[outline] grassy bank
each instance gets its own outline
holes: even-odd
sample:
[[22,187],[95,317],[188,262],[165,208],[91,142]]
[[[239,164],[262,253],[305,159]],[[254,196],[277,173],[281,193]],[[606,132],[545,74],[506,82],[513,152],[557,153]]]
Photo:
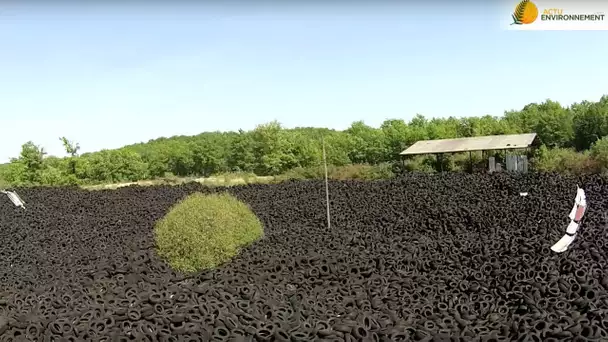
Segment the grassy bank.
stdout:
[[80,186],[85,189],[94,190],[113,189],[133,185],[145,186],[160,185],[164,184],[169,185],[176,185],[191,182],[196,182],[211,186],[229,186],[245,184],[262,183],[270,183],[275,181],[275,177],[267,176],[244,176],[238,173],[229,173],[231,174],[226,174],[209,177],[202,177],[198,178],[194,177],[168,177],[151,180],[145,180],[134,182],[128,182],[104,184],[86,185]]
[[[248,184],[256,184],[260,183],[264,184],[273,183],[289,180],[320,179],[324,178],[324,167],[312,167],[310,168],[295,168],[284,174],[276,176],[260,176],[250,173],[225,173],[216,175],[209,177],[167,177],[150,180],[145,180],[134,182],[127,182],[107,184],[81,185],[81,187],[91,190],[114,189],[126,186],[133,185],[147,186],[164,184],[175,185],[194,181],[209,186],[230,186]],[[394,176],[391,165],[387,164],[375,165],[370,165],[360,164],[358,165],[349,165],[337,167],[332,166],[328,167],[328,177],[335,180],[356,179],[366,180],[390,178]]]

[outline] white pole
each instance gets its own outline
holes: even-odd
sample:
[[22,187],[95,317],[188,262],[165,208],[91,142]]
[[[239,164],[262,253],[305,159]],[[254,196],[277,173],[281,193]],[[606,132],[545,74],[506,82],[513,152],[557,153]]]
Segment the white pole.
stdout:
[[324,137],[322,138],[323,154],[323,158],[325,174],[325,183],[326,199],[327,219],[327,226],[329,230],[331,228],[330,215],[329,193],[328,182],[328,172],[326,158],[326,153],[325,148]]

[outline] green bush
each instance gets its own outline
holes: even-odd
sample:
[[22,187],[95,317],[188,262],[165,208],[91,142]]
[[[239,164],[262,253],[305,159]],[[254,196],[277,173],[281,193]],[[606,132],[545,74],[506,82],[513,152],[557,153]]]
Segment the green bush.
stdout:
[[604,137],[592,144],[590,151],[590,156],[596,161],[603,172],[606,172],[608,169],[608,137]]
[[420,155],[418,156],[414,156],[409,158],[405,160],[405,170],[409,172],[417,172],[432,173],[436,171],[435,167],[437,163],[434,156],[426,155]]
[[488,169],[488,162],[487,158],[483,158],[481,151],[475,151],[470,154],[468,152],[462,153],[455,153],[452,157],[453,163],[453,167],[452,171],[456,171],[469,172],[471,165],[471,161],[473,164],[473,168],[474,172],[482,172]]
[[40,172],[40,180],[41,184],[45,185],[54,186],[67,186],[78,185],[78,180],[76,176],[72,174],[68,174],[62,170],[52,166],[48,166]]
[[388,163],[383,163],[378,165],[360,164],[355,164],[332,168],[329,175],[330,179],[343,180],[355,179],[362,180],[372,180],[392,178],[394,175],[392,171],[392,165]]
[[379,163],[381,164],[374,165],[368,169],[365,175],[366,179],[374,179],[372,180],[381,179],[386,179],[395,177],[394,168],[394,164],[390,163]]
[[263,234],[262,224],[246,204],[228,194],[218,194],[204,195],[200,193],[196,193],[189,196],[171,208],[164,218],[158,221],[154,230],[158,254],[170,264],[175,270],[183,272],[193,272],[216,267],[228,261],[239,253],[239,249],[259,239]]
[[297,167],[286,172],[278,177],[279,180],[293,180],[316,179],[323,179],[325,174],[323,166],[314,166],[310,167]]
[[221,173],[213,176],[219,178],[223,178],[224,182],[228,183],[237,181],[240,182],[247,183],[254,182],[257,177],[254,173],[250,172],[224,172],[226,173]]
[[[382,163],[377,165],[361,164],[355,164],[339,166],[328,166],[328,178],[335,180],[353,180],[351,179],[365,180],[386,179],[394,176],[393,169],[393,165],[389,163]],[[310,167],[299,167],[292,169],[277,177],[277,180],[293,180],[316,179],[324,179],[325,175],[325,171],[323,166],[312,166]]]
[[534,167],[537,171],[544,172],[555,172],[573,175],[579,175],[597,173],[601,167],[596,160],[592,157],[588,151],[578,153],[574,149],[560,148],[549,149],[542,145],[538,150],[533,162]]
[[9,165],[10,164],[0,164],[0,189],[8,186],[9,184],[9,182],[7,180],[7,176]]

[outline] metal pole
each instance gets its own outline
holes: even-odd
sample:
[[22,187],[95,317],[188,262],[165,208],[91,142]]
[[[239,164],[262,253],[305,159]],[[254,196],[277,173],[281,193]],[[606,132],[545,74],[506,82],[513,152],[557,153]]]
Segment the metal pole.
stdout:
[[327,226],[329,230],[331,228],[330,213],[329,195],[328,182],[328,172],[326,158],[326,153],[325,148],[324,137],[322,138],[323,158],[325,174],[325,182],[326,200],[327,220]]

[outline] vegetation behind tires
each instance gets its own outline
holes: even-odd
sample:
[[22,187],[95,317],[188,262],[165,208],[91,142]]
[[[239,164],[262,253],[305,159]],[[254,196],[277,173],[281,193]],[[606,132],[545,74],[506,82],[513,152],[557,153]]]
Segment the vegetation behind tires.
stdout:
[[[205,177],[231,174],[281,177],[289,179],[320,178],[323,174],[323,141],[325,142],[326,158],[332,178],[374,179],[392,174],[362,165],[390,165],[393,170],[401,167],[400,152],[417,141],[424,140],[535,132],[544,150],[540,150],[530,163],[532,170],[574,174],[603,172],[608,166],[608,94],[594,102],[585,101],[565,107],[555,101],[547,100],[541,103],[530,103],[520,110],[506,111],[503,116],[428,118],[418,114],[408,121],[397,119],[387,119],[378,127],[372,127],[360,121],[354,122],[345,131],[307,127],[288,129],[275,122],[260,125],[251,131],[225,132],[207,132],[194,136],[175,136],[127,146],[118,149],[79,154],[80,145],[62,137],[56,143],[63,144],[67,158],[47,157],[44,148],[31,142],[23,144],[21,152],[7,167],[0,166],[0,180],[13,185],[85,185],[154,180],[169,177]],[[410,159],[405,167],[408,171],[428,172],[469,170],[471,157],[467,154],[446,155],[438,162],[435,156],[417,156]],[[487,160],[476,154],[473,158],[474,169],[487,167]]]

